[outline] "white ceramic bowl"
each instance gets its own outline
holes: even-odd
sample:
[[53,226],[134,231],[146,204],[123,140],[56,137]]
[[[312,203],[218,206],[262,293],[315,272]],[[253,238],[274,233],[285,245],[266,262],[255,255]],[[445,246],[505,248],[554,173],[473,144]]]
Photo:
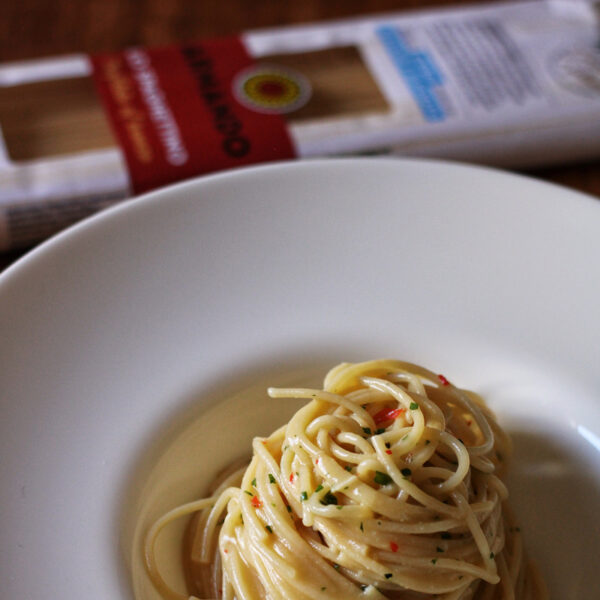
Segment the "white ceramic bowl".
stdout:
[[45,243],[0,276],[0,450],[0,577],[2,598],[92,600],[153,596],[139,567],[139,536],[146,522],[165,507],[197,496],[219,465],[245,450],[253,434],[266,433],[294,408],[265,400],[264,387],[292,382],[317,383],[335,363],[386,356],[420,362],[485,395],[517,442],[511,493],[529,546],[558,599],[597,600],[600,497],[600,318],[600,205],[597,200],[554,186],[492,170],[429,161],[352,159],[278,164],[215,175],[161,190],[100,214]]

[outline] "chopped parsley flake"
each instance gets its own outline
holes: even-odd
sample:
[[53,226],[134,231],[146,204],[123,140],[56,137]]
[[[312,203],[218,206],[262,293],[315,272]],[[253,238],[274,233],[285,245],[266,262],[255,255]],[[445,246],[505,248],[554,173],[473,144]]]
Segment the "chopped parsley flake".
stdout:
[[350,472],[352,471],[352,467],[348,465],[346,465],[345,468],[346,471]]
[[247,490],[244,490],[245,493],[251,496],[253,496],[253,493]]
[[417,410],[419,407],[419,405],[415,402],[411,402],[410,407],[411,410]]
[[376,471],[374,479],[375,483],[376,483],[380,485],[388,485],[392,483],[392,478],[387,474],[380,471]]
[[363,531],[364,531],[363,521],[362,523],[361,521],[360,526],[360,530]]
[[273,533],[272,527],[270,525],[266,525],[265,527],[266,529],[269,533]]
[[385,447],[389,449],[391,446],[392,445],[388,442],[386,442],[385,445]]
[[318,492],[322,490],[323,488],[322,484],[320,484],[315,488],[315,492]]
[[255,487],[256,487],[256,478],[254,478],[251,483],[252,486]]
[[306,491],[302,491],[300,495],[300,500],[302,501],[306,501],[308,499],[308,495]]
[[494,552],[491,552],[490,555],[490,559],[493,559],[495,555],[494,556]]
[[320,501],[321,504],[326,505],[336,505],[338,504],[338,500],[336,496],[329,491],[328,491]]
[[375,435],[378,435],[383,433],[387,430],[384,428],[379,428],[375,431]]
[[286,508],[289,513],[293,512],[292,511],[292,509],[290,505],[286,505]]
[[412,473],[411,469],[409,468],[403,468],[401,471],[402,475],[406,476],[407,477],[411,475]]
[[362,429],[365,434],[370,435],[373,433],[369,427],[363,427]]
[[393,575],[392,573],[385,573],[384,576],[386,579],[390,579]]
[[333,568],[337,570],[339,570],[340,566],[339,564],[335,563],[333,563]]
[[431,560],[431,563],[435,565],[436,564],[438,559],[436,558],[435,558]]
[[268,474],[269,478],[269,482],[272,484],[276,483],[276,480],[272,473],[270,473]]

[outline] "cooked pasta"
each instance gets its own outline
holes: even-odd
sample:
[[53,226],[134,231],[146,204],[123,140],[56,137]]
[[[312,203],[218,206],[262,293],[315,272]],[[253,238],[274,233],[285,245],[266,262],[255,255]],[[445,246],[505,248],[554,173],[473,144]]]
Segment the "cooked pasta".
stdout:
[[[153,583],[166,600],[183,600],[189,598],[311,600],[317,598],[427,600],[540,600],[548,597],[542,580],[524,554],[520,531],[507,507],[507,490],[502,480],[511,449],[510,441],[481,399],[452,385],[446,378],[414,364],[391,360],[378,360],[356,364],[343,363],[327,373],[323,389],[268,389],[271,398],[305,398],[307,402],[285,425],[266,438],[255,438],[250,464],[226,474],[211,496],[174,509],[156,522],[146,537],[146,566]],[[189,591],[174,591],[162,579],[153,551],[159,531],[174,519],[193,514],[183,552]]]

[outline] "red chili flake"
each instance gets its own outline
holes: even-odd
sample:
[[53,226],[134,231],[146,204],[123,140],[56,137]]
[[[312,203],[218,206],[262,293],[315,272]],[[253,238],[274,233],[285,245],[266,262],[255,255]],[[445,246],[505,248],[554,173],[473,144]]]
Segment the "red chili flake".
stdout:
[[386,454],[391,455],[392,453],[392,451],[388,449],[384,452],[386,452]]
[[256,496],[253,496],[251,500],[252,505],[256,508],[260,508],[263,506],[263,502]]
[[438,378],[442,384],[442,385],[446,386],[450,385],[450,383],[444,375],[439,374],[438,377]]
[[224,553],[228,553],[228,549],[226,547],[224,550]]
[[289,479],[290,483],[293,483],[294,475],[294,473],[291,473]]
[[403,413],[407,410],[403,408],[398,408],[394,409],[390,408],[384,408],[375,414],[373,417],[375,424],[378,425],[384,422],[396,419]]
[[316,460],[315,461],[316,466],[319,462],[319,457],[318,456]]
[[267,444],[267,440],[262,440],[262,444],[265,445]]
[[397,552],[399,547],[398,548],[398,544],[394,542],[390,542],[390,548],[392,552]]

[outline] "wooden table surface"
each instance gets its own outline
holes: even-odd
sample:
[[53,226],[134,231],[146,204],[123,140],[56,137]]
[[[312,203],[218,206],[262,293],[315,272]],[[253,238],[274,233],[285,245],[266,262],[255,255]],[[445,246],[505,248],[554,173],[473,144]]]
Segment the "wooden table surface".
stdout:
[[[156,45],[205,37],[234,34],[246,29],[315,21],[382,12],[398,11],[423,7],[471,3],[461,0],[193,0],[0,0],[0,62],[77,52],[99,52],[118,49],[133,45]],[[576,164],[535,170],[528,173],[538,178],[558,183],[600,197],[600,157],[586,164]],[[0,270],[14,261],[22,252],[0,255]]]

